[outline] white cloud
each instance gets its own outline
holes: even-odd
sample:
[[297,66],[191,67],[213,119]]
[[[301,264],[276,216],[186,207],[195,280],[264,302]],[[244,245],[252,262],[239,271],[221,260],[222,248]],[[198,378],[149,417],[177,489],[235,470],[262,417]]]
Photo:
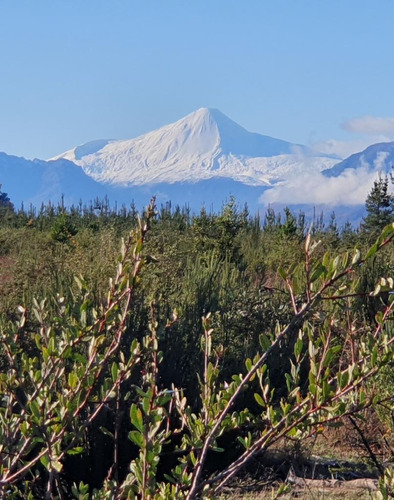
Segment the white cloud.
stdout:
[[[388,152],[379,152],[374,162],[373,169],[366,162],[363,156],[360,157],[357,169],[346,169],[337,177],[326,177],[319,173],[307,168],[302,175],[292,177],[266,190],[260,198],[259,202],[266,206],[273,204],[296,204],[325,205],[329,207],[356,205],[363,205],[378,175],[379,171],[383,169]],[[316,142],[309,146],[319,152],[346,158],[352,154],[360,152],[373,144],[394,141],[394,118],[390,117],[386,118],[367,116],[350,119],[342,124],[342,128],[350,132],[362,134],[366,137],[348,141],[330,140]],[[308,165],[308,158],[303,158],[304,164]]]
[[367,115],[350,119],[342,123],[341,127],[348,132],[360,134],[365,137],[346,141],[342,141],[334,139],[324,140],[313,143],[310,147],[317,151],[327,154],[336,155],[341,158],[345,158],[355,153],[362,151],[372,144],[386,142],[390,142],[394,140],[394,117],[389,117],[385,118]]
[[385,142],[383,141],[376,141],[373,139],[362,139],[350,141],[341,141],[333,139],[330,139],[326,141],[320,141],[313,143],[310,147],[316,151],[330,155],[336,155],[341,158],[346,158],[352,154],[357,153],[365,149],[372,144],[379,142]]
[[277,203],[286,204],[291,200],[291,204],[306,204],[334,206],[345,205],[359,205],[364,204],[366,198],[378,173],[369,171],[364,166],[356,170],[352,169],[345,170],[340,176],[328,178],[319,173],[314,173],[291,178],[284,182],[276,185],[264,192],[259,201],[266,206]]
[[389,152],[379,151],[376,158],[374,161],[374,166],[375,170],[380,171],[385,169],[385,161],[389,155]]
[[381,135],[389,139],[394,139],[394,117],[388,117],[385,118],[381,117],[376,117],[368,115],[364,116],[358,117],[348,120],[342,124],[342,128],[348,131],[366,135],[370,135],[374,136]]

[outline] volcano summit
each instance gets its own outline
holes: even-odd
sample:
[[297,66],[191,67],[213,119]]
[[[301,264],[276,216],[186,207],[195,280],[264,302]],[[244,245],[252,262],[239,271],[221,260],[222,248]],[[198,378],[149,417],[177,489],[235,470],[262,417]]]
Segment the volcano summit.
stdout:
[[201,108],[174,123],[130,140],[97,140],[77,147],[58,156],[54,159],[64,158],[82,167],[86,174],[92,177],[97,181],[122,186],[148,185],[183,182],[194,183],[215,178],[226,178],[252,186],[268,186],[287,177],[309,169],[320,171],[329,168],[338,162],[337,158],[322,155],[303,146],[248,131],[216,109]]

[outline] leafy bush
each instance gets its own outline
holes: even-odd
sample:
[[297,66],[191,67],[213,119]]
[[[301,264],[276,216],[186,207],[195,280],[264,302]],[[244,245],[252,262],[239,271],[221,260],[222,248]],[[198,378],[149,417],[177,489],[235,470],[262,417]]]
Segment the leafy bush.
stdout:
[[[394,334],[388,323],[393,317],[394,301],[392,276],[380,277],[374,289],[360,289],[360,277],[367,263],[393,243],[394,223],[386,227],[374,245],[362,256],[359,249],[338,255],[320,251],[319,243],[308,234],[303,243],[303,260],[277,270],[283,284],[267,288],[265,297],[260,288],[247,292],[241,285],[244,268],[236,235],[245,230],[246,222],[234,230],[230,211],[219,223],[219,247],[206,248],[186,273],[176,270],[185,282],[180,294],[176,289],[173,264],[163,267],[166,256],[164,247],[159,260],[148,250],[157,249],[160,241],[174,240],[174,235],[155,233],[154,204],[149,206],[144,219],[122,245],[115,277],[111,279],[104,299],[81,277],[75,278],[75,286],[41,300],[34,299],[32,310],[21,306],[15,322],[4,316],[0,332],[1,351],[0,396],[0,492],[5,498],[183,499],[215,496],[250,459],[287,436],[297,440],[317,432],[346,415],[353,415],[378,402],[381,396],[366,383],[394,360]],[[240,452],[228,463],[216,460],[218,467],[208,467],[209,458],[222,452],[223,438],[230,432],[237,437]],[[374,323],[368,323],[354,304],[363,293],[382,298]],[[177,354],[182,361],[182,378],[187,386],[176,385],[165,375],[171,350],[174,362]],[[100,470],[78,475],[73,464],[94,463],[99,446],[105,451]],[[250,322],[247,304],[262,322],[259,337],[247,340],[248,331],[259,329]],[[250,354],[244,361],[245,369],[235,362],[236,352],[246,341]],[[227,233],[231,241],[231,253],[219,249]],[[184,263],[193,258],[193,253],[179,253]],[[169,306],[178,301],[179,317]],[[179,231],[188,231],[188,225],[179,225]],[[272,313],[267,314],[260,300]]]

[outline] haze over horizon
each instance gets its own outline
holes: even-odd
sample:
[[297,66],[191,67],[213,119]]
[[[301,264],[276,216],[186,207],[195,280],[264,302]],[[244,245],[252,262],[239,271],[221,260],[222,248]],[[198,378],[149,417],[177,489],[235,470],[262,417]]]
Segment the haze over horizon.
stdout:
[[394,4],[387,0],[379,1],[379,8],[367,1],[335,1],[328,3],[307,1],[241,2],[222,0],[183,3],[179,0],[160,3],[119,0],[112,2],[87,0],[83,2],[43,0],[38,2],[4,0],[0,5],[0,57],[4,72],[0,96],[0,151],[19,156],[46,159],[78,145],[97,139],[131,139],[179,119],[200,107],[217,108],[250,131],[313,147],[327,154],[336,153],[343,158],[376,142],[394,140],[394,103],[391,97],[394,80],[391,25],[394,12]]

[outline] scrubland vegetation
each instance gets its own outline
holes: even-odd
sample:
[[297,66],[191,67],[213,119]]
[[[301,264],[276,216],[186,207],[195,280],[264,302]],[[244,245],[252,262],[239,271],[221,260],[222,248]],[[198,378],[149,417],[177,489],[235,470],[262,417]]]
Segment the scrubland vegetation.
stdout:
[[[392,460],[393,398],[394,380],[393,271],[394,207],[387,180],[378,180],[367,200],[368,214],[360,229],[336,226],[334,214],[326,227],[319,218],[311,227],[301,214],[267,212],[260,219],[230,200],[217,215],[203,210],[194,216],[187,208],[155,207],[153,202],[140,217],[134,208],[110,209],[105,201],[71,208],[44,206],[39,210],[15,210],[5,194],[0,199],[0,490],[1,498],[166,499],[218,498],[229,482],[255,458],[291,446],[301,449],[322,435],[332,444],[342,425],[351,425],[359,435],[371,464],[381,474],[379,498],[391,498],[394,472],[383,461]],[[274,478],[267,489],[272,497],[290,493]],[[372,441],[379,432],[382,437],[379,450]]]

